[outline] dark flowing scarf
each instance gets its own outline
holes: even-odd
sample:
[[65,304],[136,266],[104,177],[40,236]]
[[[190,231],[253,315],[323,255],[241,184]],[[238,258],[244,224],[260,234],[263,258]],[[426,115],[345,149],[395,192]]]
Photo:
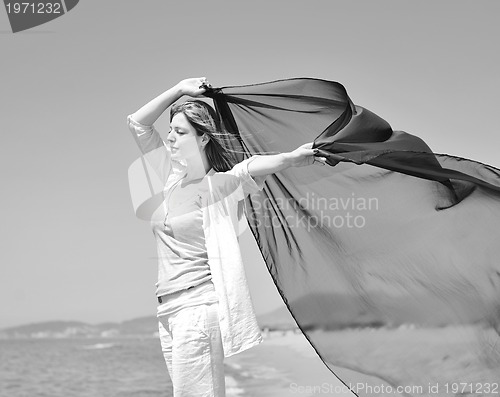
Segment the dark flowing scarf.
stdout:
[[401,131],[393,131],[388,123],[368,110],[353,104],[342,85],[334,82],[305,78],[276,81],[262,84],[211,89],[204,94],[212,99],[226,129],[234,138],[233,149],[240,153],[239,160],[253,154],[286,152],[312,140],[329,164],[287,169],[268,177],[264,190],[247,198],[247,220],[274,282],[295,321],[328,368],[357,395],[393,394],[398,395],[497,395],[500,376],[500,170],[468,159],[433,153],[422,139]]

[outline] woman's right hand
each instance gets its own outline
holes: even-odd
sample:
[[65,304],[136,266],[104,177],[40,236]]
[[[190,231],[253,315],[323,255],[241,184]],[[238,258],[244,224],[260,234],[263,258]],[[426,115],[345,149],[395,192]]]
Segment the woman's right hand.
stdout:
[[206,91],[206,86],[211,87],[205,76],[200,78],[191,78],[183,80],[178,83],[178,87],[182,95],[187,95],[192,97],[196,97],[202,94]]

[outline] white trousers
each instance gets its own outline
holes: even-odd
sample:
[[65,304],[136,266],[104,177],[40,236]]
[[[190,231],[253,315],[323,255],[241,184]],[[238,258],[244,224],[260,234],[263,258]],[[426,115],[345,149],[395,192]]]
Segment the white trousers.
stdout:
[[184,308],[171,314],[162,315],[160,309],[158,313],[159,325],[159,332],[162,350],[173,386],[173,397],[225,397],[225,384],[223,360],[224,355],[218,317],[218,303],[209,303]]

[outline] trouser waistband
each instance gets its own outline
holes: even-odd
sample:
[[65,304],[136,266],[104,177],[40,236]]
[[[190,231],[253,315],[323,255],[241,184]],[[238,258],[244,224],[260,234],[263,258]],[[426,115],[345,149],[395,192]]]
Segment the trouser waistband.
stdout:
[[196,286],[191,286],[185,289],[181,290],[168,294],[167,294],[160,296],[157,297],[158,301],[160,304],[164,302],[162,301],[165,300],[180,292],[183,292],[191,289],[195,287]]
[[207,284],[212,284],[212,280],[206,280],[200,284],[194,285],[181,290],[162,295],[157,297],[158,303],[162,304],[164,302],[168,299],[171,299],[176,297],[183,293],[196,287],[201,287],[206,285]]

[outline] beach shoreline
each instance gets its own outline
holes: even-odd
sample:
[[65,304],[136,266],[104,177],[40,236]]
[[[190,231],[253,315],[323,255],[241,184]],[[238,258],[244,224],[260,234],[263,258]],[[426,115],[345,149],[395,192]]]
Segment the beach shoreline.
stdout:
[[352,396],[352,393],[341,393],[342,383],[325,365],[302,333],[296,333],[292,331],[285,331],[281,333],[275,332],[266,336],[263,343],[244,352],[226,359],[226,364],[229,368],[231,373],[230,379],[231,386],[228,390],[228,396],[240,396],[251,397],[255,396],[270,397],[284,397],[291,396],[310,397],[316,395],[330,395],[334,394]]
[[[395,397],[403,394],[438,397],[454,395],[452,387],[462,382],[479,386],[484,385],[484,391],[472,392],[468,395],[498,395],[499,346],[495,345],[499,335],[492,329],[474,325],[458,325],[454,326],[431,328],[408,326],[396,328],[364,328],[329,331],[316,330],[308,333],[309,338],[331,356],[324,357],[333,367],[334,374],[321,359],[307,339],[301,332],[290,330],[265,334],[264,343],[226,360],[236,382],[245,390],[240,395],[249,396],[269,396],[278,397],[293,396],[308,397],[322,395],[355,396],[343,382],[347,382],[356,395],[374,397],[388,395]],[[488,384],[493,392],[489,394]]]

